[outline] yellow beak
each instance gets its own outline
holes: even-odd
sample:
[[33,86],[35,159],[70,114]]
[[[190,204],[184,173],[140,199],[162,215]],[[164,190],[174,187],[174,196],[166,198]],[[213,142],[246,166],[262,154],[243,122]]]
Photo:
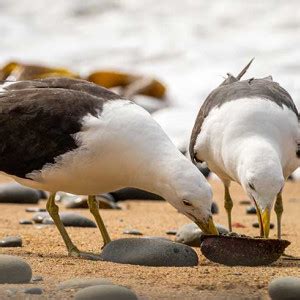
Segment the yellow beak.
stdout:
[[203,233],[211,235],[219,235],[219,233],[217,229],[214,224],[212,217],[210,216],[207,221],[197,221],[196,223],[203,232]]
[[266,208],[263,212],[260,208],[256,207],[257,209],[257,213],[260,229],[260,233],[261,237],[267,238],[269,237],[270,225],[270,212],[269,208]]

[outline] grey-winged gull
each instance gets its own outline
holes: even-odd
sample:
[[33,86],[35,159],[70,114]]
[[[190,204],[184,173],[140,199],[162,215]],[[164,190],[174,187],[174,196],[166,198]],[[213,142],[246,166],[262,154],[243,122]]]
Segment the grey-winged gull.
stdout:
[[211,170],[217,174],[224,183],[225,191],[225,206],[228,216],[229,229],[231,230],[231,212],[233,205],[229,190],[230,182],[234,181],[239,183],[254,202],[256,206],[262,236],[269,237],[270,213],[276,198],[275,209],[278,225],[278,238],[281,238],[281,216],[283,211],[282,200],[282,191],[286,179],[299,165],[300,160],[298,111],[290,95],[277,83],[270,77],[239,81],[250,65],[252,60],[236,78],[229,74],[227,79],[207,97],[200,110],[193,128],[190,143],[190,151],[191,159],[195,162],[205,161]]
[[6,173],[23,185],[49,191],[50,195],[47,204],[47,209],[65,242],[70,256],[90,257],[86,254],[78,250],[69,237],[59,217],[58,207],[55,203],[55,192],[60,191],[89,195],[88,204],[100,230],[105,244],[109,242],[110,238],[99,213],[98,206],[94,195],[112,191],[129,186],[146,190],[160,195],[166,199],[179,211],[194,221],[207,233],[216,234],[217,232],[212,220],[211,211],[212,194],[210,186],[195,166],[179,152],[159,126],[144,109],[112,92],[95,84],[82,80],[63,78],[49,78],[45,79],[3,83],[0,92],[0,171]]

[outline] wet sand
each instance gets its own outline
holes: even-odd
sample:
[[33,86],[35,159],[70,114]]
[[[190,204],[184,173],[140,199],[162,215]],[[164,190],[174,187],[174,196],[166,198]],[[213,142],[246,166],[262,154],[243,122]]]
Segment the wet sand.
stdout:
[[[268,299],[267,288],[269,281],[273,278],[280,276],[300,276],[300,261],[293,261],[281,260],[267,267],[227,267],[210,262],[201,255],[199,248],[195,248],[199,258],[199,266],[190,268],[164,268],[123,265],[105,262],[88,261],[68,257],[62,240],[54,226],[18,225],[19,219],[29,219],[33,214],[25,212],[25,208],[32,205],[17,205],[0,204],[1,213],[0,226],[1,237],[11,235],[20,235],[23,240],[23,248],[0,248],[0,253],[20,256],[30,263],[34,275],[41,275],[44,280],[33,284],[27,284],[26,287],[37,286],[44,288],[44,294],[38,297],[46,299],[67,299],[73,297],[74,291],[60,292],[55,290],[56,285],[62,281],[77,277],[85,277],[89,278],[102,277],[107,278],[117,284],[123,285],[132,289],[143,299]],[[130,237],[121,233],[126,229],[138,229],[146,236],[158,236],[174,238],[165,234],[166,230],[175,229],[190,221],[185,217],[177,213],[175,209],[167,203],[150,201],[129,201],[121,204],[124,210],[101,210],[102,216],[113,239]],[[300,257],[300,183],[287,183],[284,192],[283,238],[292,242],[285,253]],[[245,215],[246,206],[238,204],[240,200],[246,200],[245,195],[239,186],[232,185],[232,196],[234,200],[233,217],[233,223],[239,222],[247,228],[234,228],[237,232],[254,236],[259,234],[258,229],[252,228],[252,223],[257,221],[255,215]],[[102,243],[100,235],[97,228],[67,228],[76,245],[83,250],[99,253]],[[220,213],[214,217],[216,222],[226,225],[226,216],[223,207],[223,188],[221,182],[213,181],[214,197],[220,208]],[[20,287],[24,285],[0,285],[0,298],[5,300],[8,296],[6,292],[7,288]],[[88,210],[80,209],[75,211],[91,218]],[[271,237],[276,237],[276,227],[271,232]],[[46,202],[41,200],[39,207],[45,207]],[[272,221],[276,226],[275,214],[272,213]],[[34,299],[38,296],[29,296]]]

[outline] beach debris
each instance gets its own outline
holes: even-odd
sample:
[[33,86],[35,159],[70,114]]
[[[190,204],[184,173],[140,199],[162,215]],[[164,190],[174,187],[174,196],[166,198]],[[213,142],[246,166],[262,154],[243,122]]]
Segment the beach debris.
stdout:
[[143,238],[127,238],[112,241],[103,248],[100,257],[105,261],[109,261],[117,263],[148,266],[171,266],[175,267],[184,266],[196,266],[198,263],[198,257],[195,251],[191,247],[163,239]]
[[253,238],[242,236],[222,235],[216,236],[202,235],[201,240],[201,250],[203,255],[211,261],[230,266],[238,265],[245,266],[251,266],[268,265],[277,260],[283,253],[286,247],[290,245],[290,242],[285,240],[257,238]]

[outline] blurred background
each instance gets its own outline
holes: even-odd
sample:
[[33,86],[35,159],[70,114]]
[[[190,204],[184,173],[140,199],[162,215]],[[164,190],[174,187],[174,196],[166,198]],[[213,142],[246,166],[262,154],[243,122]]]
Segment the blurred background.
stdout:
[[245,1],[230,0],[216,1],[199,0],[195,1],[169,0],[160,1],[148,0],[69,0],[65,1],[53,0],[0,0],[0,25],[1,31],[0,64],[4,65],[11,61],[67,68],[84,76],[98,70],[117,70],[157,78],[167,86],[166,96],[169,107],[158,113],[155,117],[179,147],[185,147],[197,113],[201,104],[211,90],[217,86],[228,71],[235,75],[255,56],[255,60],[245,77],[259,77],[271,75],[291,94],[299,109],[300,106],[300,85],[298,81],[300,73],[300,4],[298,0],[283,1],[271,0],[263,1],[259,0]]

